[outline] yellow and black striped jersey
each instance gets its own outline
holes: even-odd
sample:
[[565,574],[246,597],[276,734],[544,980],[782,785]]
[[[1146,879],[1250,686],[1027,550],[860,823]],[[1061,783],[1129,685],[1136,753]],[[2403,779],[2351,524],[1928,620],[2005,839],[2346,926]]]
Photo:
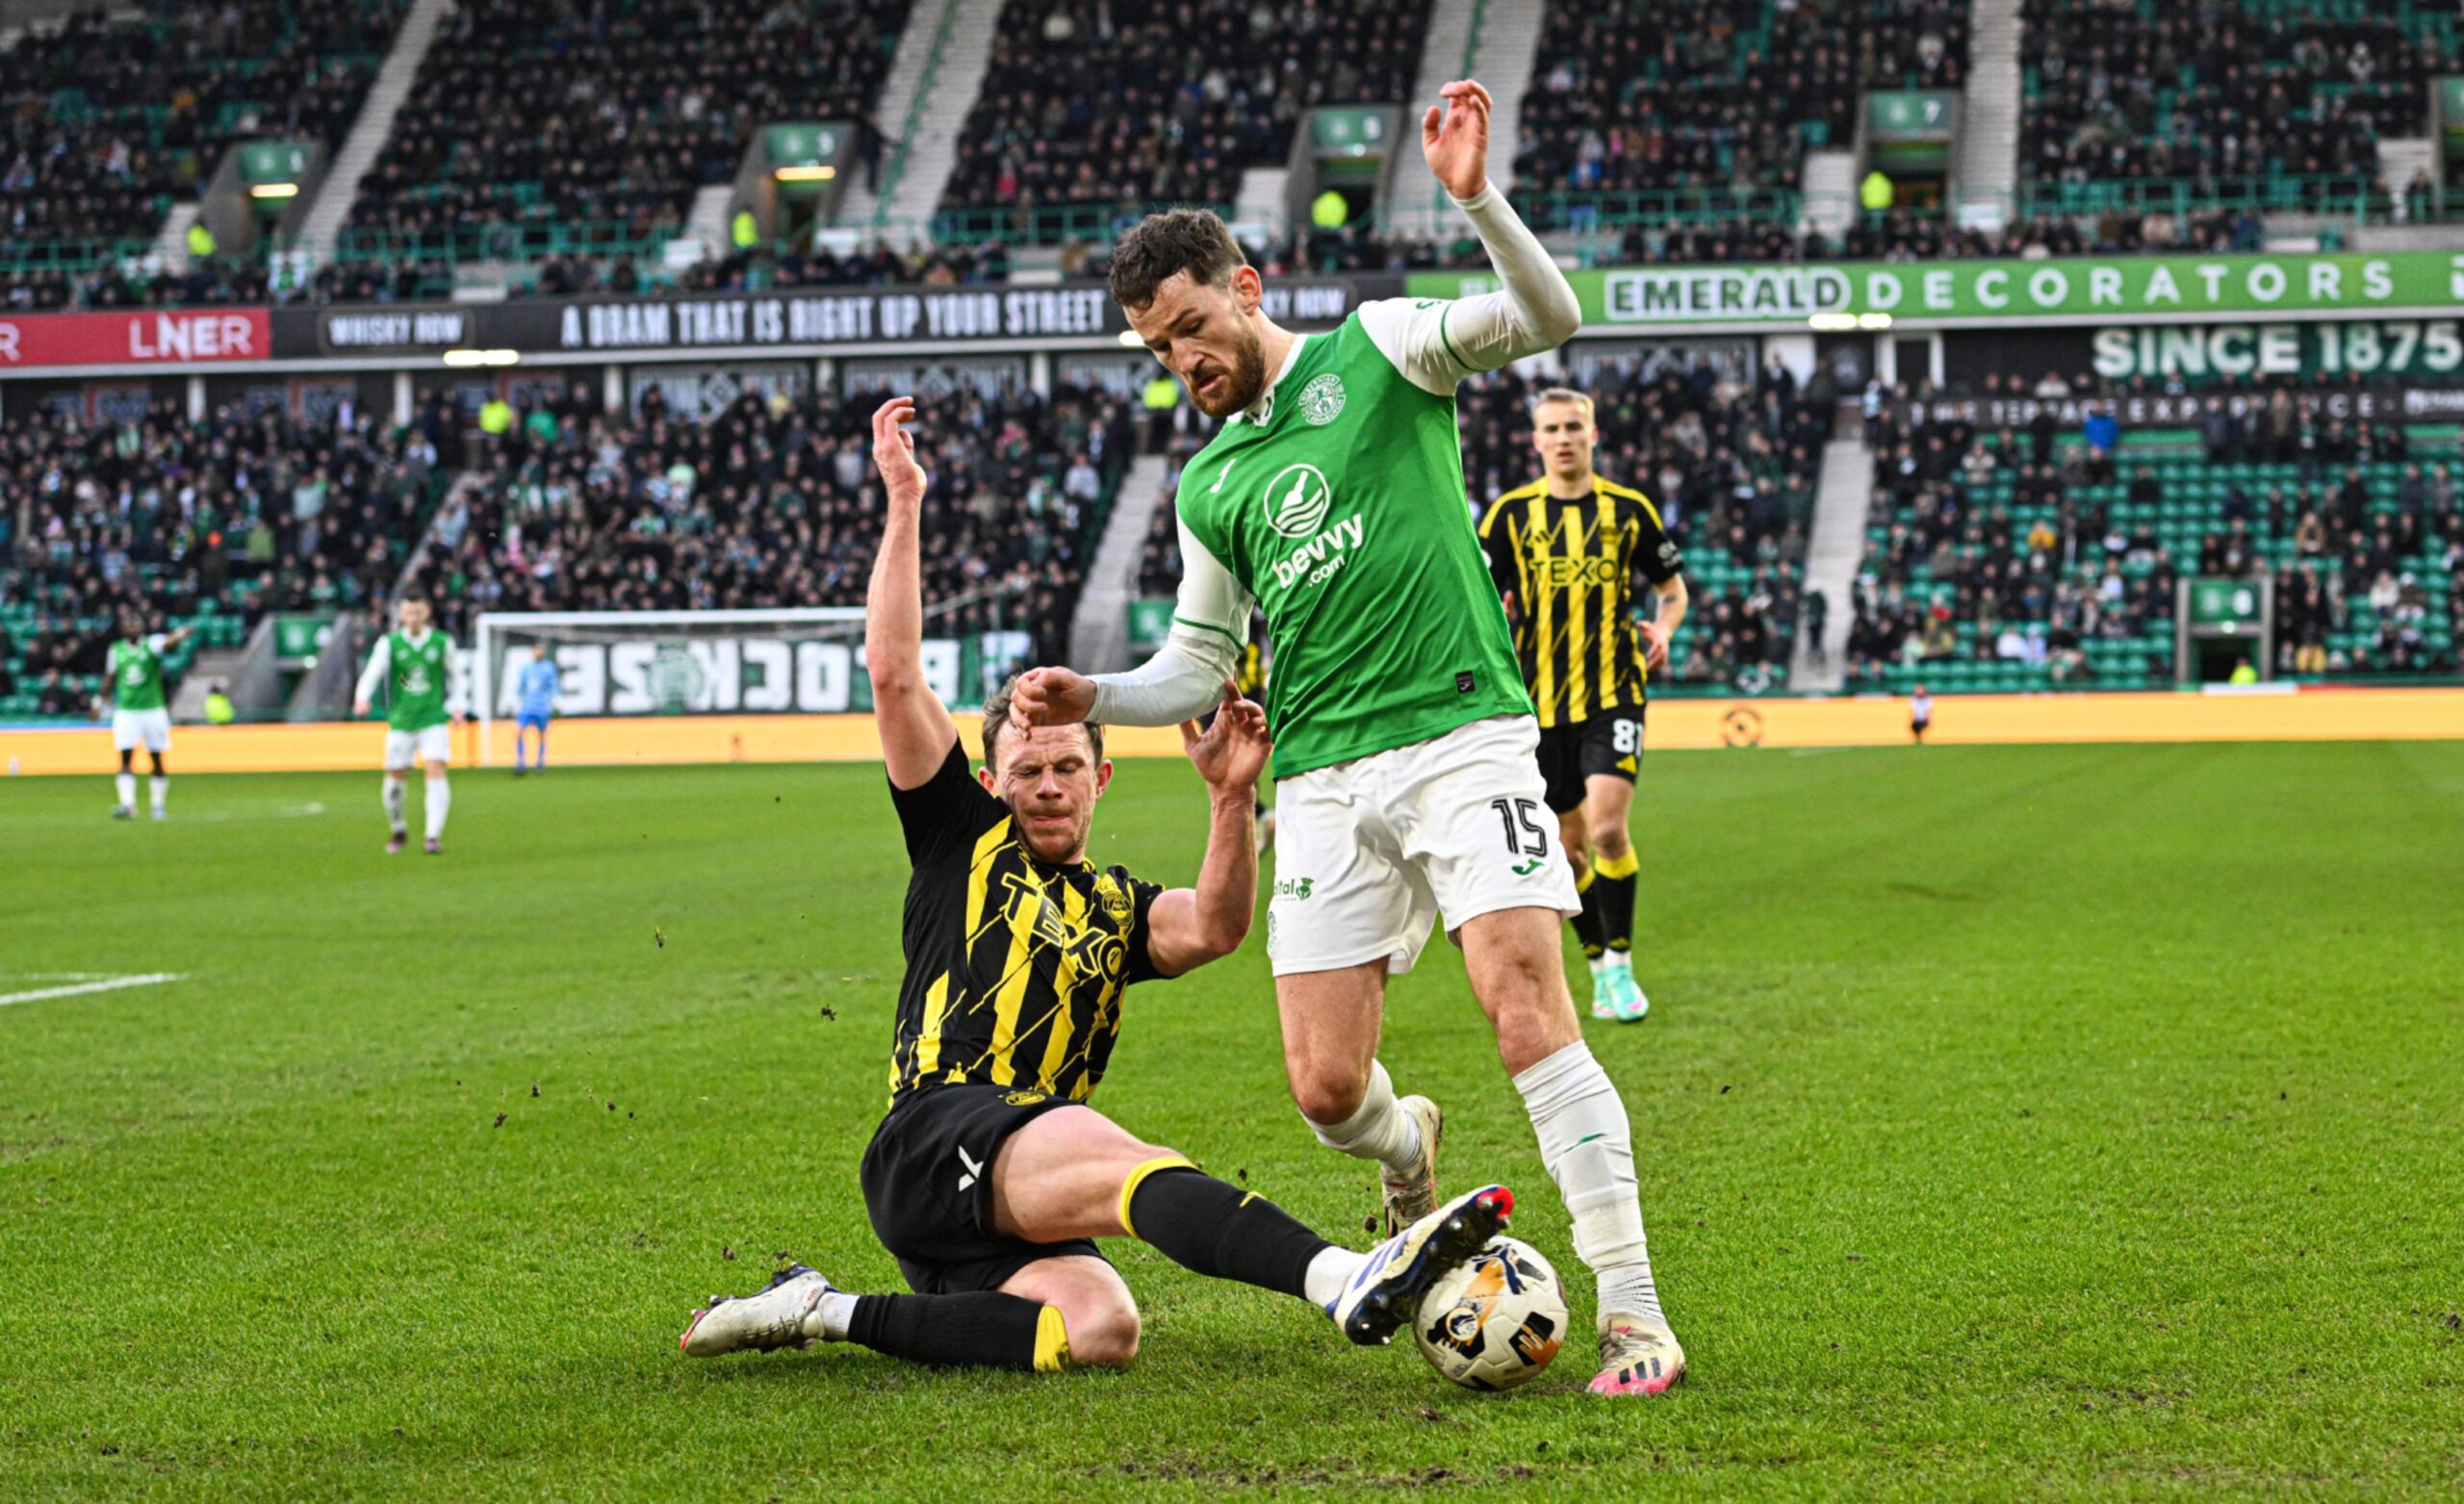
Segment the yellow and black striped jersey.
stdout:
[[1643,645],[1634,625],[1637,574],[1656,587],[1679,575],[1683,562],[1649,497],[1637,491],[1595,477],[1589,496],[1573,498],[1553,497],[1545,478],[1499,496],[1485,510],[1477,529],[1498,587],[1514,598],[1517,648],[1541,727],[1549,727],[1643,704],[1647,693]]
[[1099,871],[1089,862],[1050,865],[1034,857],[1019,839],[1012,810],[972,777],[962,744],[955,743],[940,771],[916,789],[891,788],[913,867],[902,919],[905,959],[890,1073],[891,1102],[914,1090],[960,1083],[991,1083],[1083,1101],[1101,1080],[1120,1026],[1122,995],[1127,984],[1158,978],[1148,948],[1150,908],[1162,889],[1116,866]]

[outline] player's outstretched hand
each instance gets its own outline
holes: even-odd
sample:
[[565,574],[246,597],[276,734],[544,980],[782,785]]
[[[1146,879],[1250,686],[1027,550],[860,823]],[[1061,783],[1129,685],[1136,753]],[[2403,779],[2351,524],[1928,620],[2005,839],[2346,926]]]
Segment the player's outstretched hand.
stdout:
[[1424,156],[1440,184],[1458,201],[1476,197],[1488,184],[1486,169],[1492,99],[1488,90],[1476,81],[1465,80],[1447,83],[1440,90],[1444,105],[1427,108],[1422,120]]
[[915,399],[902,395],[889,398],[877,409],[872,420],[874,463],[883,479],[889,503],[895,507],[912,508],[919,505],[926,487],[926,475],[916,459],[913,436],[903,426],[915,419]]
[[1182,722],[1180,731],[1187,756],[1212,789],[1252,798],[1257,780],[1264,775],[1272,748],[1264,710],[1241,695],[1236,685],[1228,681],[1213,723],[1202,733],[1196,721]]
[[1014,687],[1011,707],[1012,725],[1023,729],[1039,726],[1062,726],[1084,723],[1092,713],[1096,689],[1091,679],[1065,668],[1038,668],[1019,676]]
[[1646,670],[1656,671],[1666,664],[1668,652],[1668,637],[1656,621],[1647,620],[1637,624],[1637,629],[1645,644]]
[[366,698],[354,699],[352,706],[352,714],[354,718],[364,718],[369,715],[371,708],[371,703]]

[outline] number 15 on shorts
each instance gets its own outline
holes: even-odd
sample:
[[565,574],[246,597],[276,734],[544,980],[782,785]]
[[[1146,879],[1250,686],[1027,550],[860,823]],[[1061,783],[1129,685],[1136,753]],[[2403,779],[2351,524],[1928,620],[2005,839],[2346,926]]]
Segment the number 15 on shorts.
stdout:
[[1541,822],[1539,802],[1527,798],[1511,799],[1502,797],[1489,802],[1501,818],[1506,851],[1510,857],[1523,858],[1513,869],[1519,877],[1536,871],[1549,857],[1549,840],[1545,825]]

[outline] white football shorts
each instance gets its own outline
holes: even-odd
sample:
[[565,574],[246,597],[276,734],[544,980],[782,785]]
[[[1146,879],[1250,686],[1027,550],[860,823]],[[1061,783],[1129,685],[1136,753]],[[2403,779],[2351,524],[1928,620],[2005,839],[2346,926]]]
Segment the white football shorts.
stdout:
[[1438,922],[1450,932],[1482,914],[1517,907],[1546,907],[1571,918],[1580,906],[1537,764],[1537,721],[1529,716],[1503,716],[1476,721],[1435,738],[1277,780],[1276,877],[1270,910],[1269,950],[1276,976],[1338,969],[1383,957],[1391,974],[1409,972]]
[[149,753],[167,753],[170,747],[171,725],[167,708],[158,707],[144,710],[114,709],[111,724],[115,749],[123,752],[136,750],[141,745]]
[[384,766],[388,770],[405,770],[416,764],[449,761],[450,746],[450,725],[439,724],[414,732],[387,730]]

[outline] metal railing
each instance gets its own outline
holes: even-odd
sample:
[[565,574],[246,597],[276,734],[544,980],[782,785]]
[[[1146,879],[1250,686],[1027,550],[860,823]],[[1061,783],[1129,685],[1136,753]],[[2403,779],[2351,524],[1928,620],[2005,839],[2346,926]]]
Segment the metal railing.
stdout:
[[332,257],[336,264],[513,261],[529,261],[563,255],[601,257],[627,255],[657,259],[668,242],[688,234],[683,226],[644,229],[629,220],[543,220],[467,223],[441,230],[410,231],[380,227],[348,227],[336,234]]
[[1033,206],[983,206],[947,209],[936,216],[929,226],[933,241],[946,244],[978,244],[992,241],[1006,244],[1053,244],[1073,239],[1109,244],[1119,231],[1152,211],[1177,207],[1206,208],[1228,220],[1236,217],[1232,204],[1098,203]]

